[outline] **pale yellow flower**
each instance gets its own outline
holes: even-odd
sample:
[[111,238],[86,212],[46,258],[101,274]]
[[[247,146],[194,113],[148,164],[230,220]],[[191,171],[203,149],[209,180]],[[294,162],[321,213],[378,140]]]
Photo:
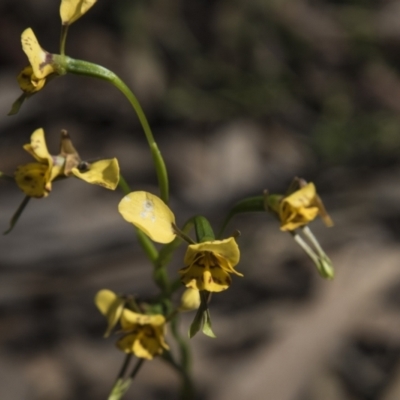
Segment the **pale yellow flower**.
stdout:
[[169,350],[169,347],[165,341],[165,317],[159,314],[155,315],[148,315],[136,313],[127,309],[124,309],[120,320],[122,329],[125,334],[117,343],[117,347],[126,353],[133,353],[136,357],[150,359],[166,350]]
[[25,150],[33,156],[38,161],[35,163],[30,163],[19,166],[15,172],[15,180],[20,189],[28,196],[40,198],[48,195],[52,187],[52,181],[58,176],[62,174],[62,171],[64,160],[50,155],[47,148],[44,135],[44,130],[40,128],[33,132],[30,143],[23,146]]
[[185,267],[179,271],[182,277],[182,281],[186,287],[198,290],[205,290],[211,292],[219,292],[228,288],[231,283],[231,279],[230,274],[235,274],[239,276],[244,276],[233,268],[238,264],[240,257],[240,253],[239,248],[234,238],[230,237],[229,239],[209,241],[189,245],[184,258]]
[[332,226],[333,223],[326,211],[321,200],[316,192],[315,186],[312,182],[308,184],[280,200],[278,211],[278,215],[281,222],[281,231],[292,231],[302,226],[306,225],[320,215],[327,226]]

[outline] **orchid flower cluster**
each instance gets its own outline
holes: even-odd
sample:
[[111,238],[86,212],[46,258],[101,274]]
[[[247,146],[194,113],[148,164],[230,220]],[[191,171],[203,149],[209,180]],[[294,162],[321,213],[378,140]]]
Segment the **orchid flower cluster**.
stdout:
[[[209,307],[212,295],[225,291],[231,286],[233,276],[244,277],[236,268],[240,260],[239,233],[222,239],[225,228],[236,214],[251,212],[269,213],[278,219],[281,231],[289,232],[315,264],[321,276],[330,280],[335,276],[332,264],[308,226],[318,215],[329,228],[333,223],[316,191],[315,185],[295,177],[286,194],[270,194],[266,191],[258,196],[243,199],[233,206],[216,236],[208,220],[202,216],[191,217],[180,229],[176,223],[175,215],[168,206],[169,190],[167,170],[145,115],[137,99],[123,81],[111,71],[101,66],[66,56],[65,47],[69,26],[80,18],[95,4],[97,0],[61,0],[60,12],[61,24],[60,54],[53,54],[42,49],[32,29],[28,28],[21,35],[22,48],[29,60],[29,65],[22,69],[17,78],[22,94],[12,106],[10,114],[17,114],[25,101],[45,88],[49,82],[68,73],[97,78],[107,81],[121,91],[133,107],[143,128],[150,150],[158,180],[160,196],[143,191],[132,191],[122,176],[116,158],[109,158],[91,162],[82,160],[66,130],[61,131],[61,144],[58,154],[51,154],[46,145],[44,129],[40,127],[34,130],[28,143],[22,147],[34,158],[33,162],[18,166],[12,176],[0,172],[1,178],[15,183],[26,196],[12,218],[7,234],[13,229],[31,198],[47,198],[53,189],[53,183],[73,177],[112,190],[120,188],[124,195],[117,208],[123,219],[134,226],[138,241],[152,265],[153,278],[161,293],[151,301],[143,303],[129,294],[118,294],[109,289],[101,289],[95,296],[95,305],[105,318],[107,326],[104,336],[117,335],[116,347],[125,354],[124,362],[108,398],[113,400],[122,399],[144,361],[159,356],[182,376],[182,399],[193,399],[193,387],[189,372],[189,349],[187,341],[182,338],[177,325],[180,313],[194,311],[194,317],[189,329],[190,339],[200,331],[214,338]],[[173,279],[169,275],[167,267],[175,250],[185,242],[186,250],[179,273]],[[173,353],[166,339],[167,325],[171,331],[170,340],[175,341],[174,349],[179,351],[179,356]],[[175,304],[174,293],[182,291],[179,304]],[[134,356],[138,361],[132,366]],[[160,243],[162,247],[156,247],[154,243]],[[195,239],[190,235],[193,230]]]

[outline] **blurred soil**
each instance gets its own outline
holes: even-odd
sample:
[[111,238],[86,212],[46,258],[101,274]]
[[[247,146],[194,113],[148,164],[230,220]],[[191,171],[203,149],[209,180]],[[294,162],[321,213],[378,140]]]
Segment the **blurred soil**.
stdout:
[[[336,267],[336,278],[332,283],[320,279],[312,264],[288,235],[279,231],[278,223],[266,213],[237,216],[228,227],[228,233],[240,229],[241,262],[238,267],[245,278],[235,277],[230,289],[213,297],[211,309],[217,340],[198,335],[192,340],[194,377],[199,400],[398,400],[400,396],[400,74],[400,4],[396,1],[208,0],[204,2],[100,0],[88,14],[71,27],[67,44],[67,54],[99,63],[115,71],[132,87],[146,112],[171,176],[171,206],[181,224],[194,214],[203,214],[217,227],[230,207],[243,197],[261,194],[264,189],[282,193],[295,175],[315,182],[336,226],[328,230],[317,220],[311,227]],[[133,229],[121,219],[116,208],[122,194],[70,179],[56,183],[49,198],[31,201],[12,233],[0,239],[0,399],[21,400],[105,399],[124,357],[114,347],[113,339],[102,339],[106,323],[93,305],[94,294],[102,287],[147,298],[157,292],[148,262],[136,243]],[[154,170],[140,124],[122,95],[106,83],[74,76],[59,77],[26,102],[17,116],[5,116],[20,93],[14,78],[27,62],[20,46],[20,33],[30,25],[45,49],[56,53],[59,39],[58,2],[50,0],[0,0],[0,114],[0,171],[11,174],[17,165],[31,160],[21,149],[36,128],[44,127],[51,152],[57,153],[60,129],[67,129],[84,160],[116,156],[132,189],[157,192]],[[159,359],[145,364],[126,399],[178,399],[179,378]],[[24,196],[13,184],[0,181],[0,227],[3,231]],[[175,257],[168,272],[174,277],[181,266],[181,253]],[[181,328],[184,335],[194,315],[184,315]]]

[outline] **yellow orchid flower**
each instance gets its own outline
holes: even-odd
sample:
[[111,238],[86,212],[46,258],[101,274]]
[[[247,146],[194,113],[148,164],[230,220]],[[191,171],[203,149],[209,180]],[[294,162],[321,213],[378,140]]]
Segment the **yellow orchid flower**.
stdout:
[[103,337],[108,337],[113,329],[119,321],[123,311],[126,301],[122,298],[118,296],[113,292],[107,289],[103,289],[98,292],[95,297],[95,303],[100,312],[106,317],[108,325],[105,333]]
[[280,200],[278,208],[278,215],[281,222],[281,231],[292,231],[302,226],[306,225],[320,215],[324,222],[328,226],[332,226],[333,222],[327,213],[323,204],[316,192],[315,184],[309,183],[303,187]]
[[175,224],[175,216],[166,204],[158,197],[150,193],[142,191],[138,191],[130,193],[123,198],[119,204],[118,209],[123,218],[134,225],[141,230],[154,241],[160,243],[170,243],[176,236],[172,226]]
[[31,163],[19,166],[15,172],[15,180],[20,189],[28,196],[37,198],[46,197],[51,190],[52,185],[51,182],[62,173],[62,169],[64,162],[64,160],[57,157],[52,157],[48,151],[45,140],[43,128],[39,128],[32,133],[30,143],[23,146],[25,150],[33,156],[38,161],[35,163]]
[[117,343],[117,347],[126,353],[133,353],[137,357],[151,360],[155,356],[160,354],[165,350],[169,350],[169,347],[165,341],[165,317],[159,314],[155,315],[148,315],[136,313],[127,309],[124,309],[120,320],[122,329],[122,331],[127,334],[121,338]]
[[47,82],[47,79],[56,76],[57,73],[55,65],[53,62],[53,55],[42,49],[32,29],[28,28],[21,34],[21,41],[23,50],[29,59],[30,65],[24,68],[17,77],[17,81],[23,93],[13,104],[11,109],[8,115],[13,115],[17,113],[25,100],[42,89]]
[[229,239],[209,241],[189,245],[184,258],[185,267],[178,272],[182,275],[182,281],[186,287],[198,290],[205,290],[211,292],[219,292],[228,288],[231,283],[231,278],[229,274],[235,274],[239,276],[244,276],[233,268],[238,264],[240,257],[240,253],[239,248],[234,238],[230,237]]
[[32,133],[30,143],[23,146],[25,150],[33,156],[37,161],[36,163],[31,163],[19,166],[15,173],[15,181],[20,188],[27,196],[40,198],[45,197],[50,193],[52,186],[52,181],[61,176],[69,176],[73,175],[89,183],[99,185],[109,189],[113,190],[117,187],[119,179],[119,166],[116,158],[96,161],[92,163],[86,162],[82,162],[71,141],[66,131],[62,131],[61,146],[60,154],[56,156],[52,156],[47,149],[43,128],[39,128]]
[[97,0],[62,0],[60,7],[60,14],[61,20],[63,25],[70,25],[78,19],[83,15],[95,4]]

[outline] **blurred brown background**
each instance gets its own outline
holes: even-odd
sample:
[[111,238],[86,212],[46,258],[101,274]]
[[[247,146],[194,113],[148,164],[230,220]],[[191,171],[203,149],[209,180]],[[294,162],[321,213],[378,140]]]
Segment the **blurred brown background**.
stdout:
[[[67,43],[67,55],[99,63],[115,71],[132,87],[144,108],[170,172],[172,205],[180,224],[193,214],[204,214],[218,227],[230,206],[243,197],[261,194],[263,189],[282,193],[295,175],[315,182],[336,225],[326,230],[318,220],[311,226],[335,264],[337,277],[332,283],[319,278],[312,264],[287,234],[280,233],[276,220],[266,214],[239,216],[227,228],[241,230],[242,259],[238,268],[246,277],[235,279],[229,290],[214,297],[211,308],[217,340],[199,336],[192,339],[195,381],[199,399],[210,400],[398,400],[400,396],[400,115],[400,5],[399,1],[205,0],[99,0],[90,12],[71,27]],[[92,303],[95,294],[101,287],[146,297],[156,293],[149,265],[135,241],[134,232],[116,211],[122,193],[111,192],[72,179],[56,183],[49,198],[31,201],[13,232],[0,239],[0,399],[25,400],[105,399],[123,359],[111,340],[101,338],[106,324]],[[20,93],[14,77],[28,63],[20,45],[20,32],[31,26],[45,50],[58,52],[59,31],[58,0],[0,0],[0,170],[11,174],[17,165],[31,160],[21,147],[37,127],[44,127],[51,152],[57,153],[60,129],[67,128],[83,159],[116,156],[132,188],[157,192],[154,170],[138,120],[122,95],[106,83],[75,76],[59,77],[27,102],[16,117],[5,116]],[[179,383],[175,374],[161,360],[145,364],[126,399],[178,399]],[[24,196],[14,185],[1,181],[0,226],[3,231]],[[169,268],[172,277],[182,265],[179,254]],[[186,333],[192,314],[183,319],[182,332]]]

